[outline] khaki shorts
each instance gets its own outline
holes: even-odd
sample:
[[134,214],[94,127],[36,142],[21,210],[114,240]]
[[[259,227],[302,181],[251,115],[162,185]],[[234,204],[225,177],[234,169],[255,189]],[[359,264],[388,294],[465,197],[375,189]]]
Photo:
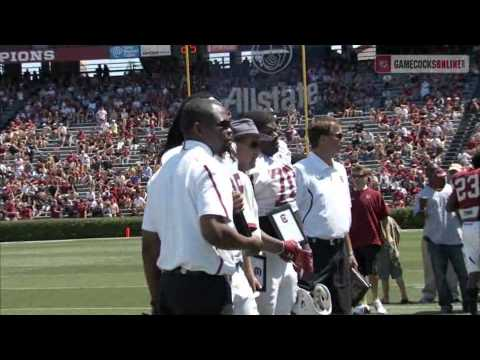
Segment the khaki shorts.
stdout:
[[384,244],[381,248],[377,255],[376,259],[377,263],[377,269],[378,275],[381,280],[388,280],[390,276],[392,279],[396,279],[402,277],[402,268],[398,257],[395,253],[393,248],[388,244]]

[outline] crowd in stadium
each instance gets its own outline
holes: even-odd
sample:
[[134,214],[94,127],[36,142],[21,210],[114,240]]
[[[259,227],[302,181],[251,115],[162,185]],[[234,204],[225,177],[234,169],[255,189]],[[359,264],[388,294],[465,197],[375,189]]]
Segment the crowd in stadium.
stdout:
[[[117,216],[142,213],[145,202],[145,183],[159,167],[158,155],[162,144],[155,129],[167,129],[182,100],[183,85],[178,83],[178,76],[151,76],[135,73],[120,77],[110,77],[107,72],[98,72],[96,77],[77,76],[39,79],[29,76],[14,84],[1,79],[0,104],[2,111],[18,102],[25,104],[0,134],[0,217],[9,220],[53,217]],[[312,112],[333,112],[337,117],[370,116],[384,134],[375,135],[363,128],[360,122],[352,132],[352,142],[345,147],[344,160],[347,169],[358,162],[377,161],[380,165],[377,172],[378,188],[392,195],[394,208],[408,206],[424,184],[424,167],[431,162],[439,164],[444,151],[446,136],[452,135],[454,122],[459,120],[464,114],[463,93],[465,83],[463,75],[382,77],[374,73],[371,64],[352,62],[340,56],[311,64],[308,75],[311,82],[319,82],[321,102]],[[246,59],[243,72],[224,72],[214,66],[207,77],[195,73],[196,87],[211,89],[220,99],[226,96],[232,86],[256,87],[260,90],[276,84],[295,87],[301,77],[295,67],[270,77],[255,71]],[[286,114],[279,114],[280,120],[288,124],[283,136],[293,152],[303,152],[303,134],[297,110],[293,109]],[[468,166],[468,156],[480,143],[479,127],[468,144],[466,155],[458,161]],[[89,130],[71,127],[95,122],[96,127]],[[480,104],[475,98],[468,106],[478,112]],[[141,154],[134,161],[132,154]]]

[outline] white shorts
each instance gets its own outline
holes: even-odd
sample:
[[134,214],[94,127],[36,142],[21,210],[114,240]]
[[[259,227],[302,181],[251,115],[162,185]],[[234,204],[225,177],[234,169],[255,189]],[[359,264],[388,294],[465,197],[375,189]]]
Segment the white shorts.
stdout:
[[240,268],[232,275],[231,282],[231,286],[233,309],[233,315],[259,315],[256,302],[253,291],[250,285],[242,268]]
[[464,242],[463,250],[467,271],[469,274],[475,272],[480,272],[480,220],[475,222],[463,222],[463,244]]

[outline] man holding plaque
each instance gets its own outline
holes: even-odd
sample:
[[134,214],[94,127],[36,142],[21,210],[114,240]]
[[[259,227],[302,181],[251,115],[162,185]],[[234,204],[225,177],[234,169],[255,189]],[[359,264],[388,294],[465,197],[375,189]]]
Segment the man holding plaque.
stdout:
[[343,165],[333,159],[340,150],[343,136],[341,127],[333,117],[323,115],[310,126],[308,134],[312,152],[304,159],[295,164],[297,192],[296,200],[303,225],[304,232],[307,237],[313,253],[314,272],[330,290],[332,297],[332,314],[352,314],[352,290],[350,269],[358,266],[354,256],[349,235],[351,223],[351,202],[349,186],[346,170]]
[[[248,173],[252,182],[258,207],[259,221],[262,232],[262,240],[265,241],[265,234],[275,238],[285,240],[285,246],[290,245],[292,240],[298,243],[305,250],[309,252],[309,248],[304,238],[294,214],[298,210],[295,199],[296,193],[295,172],[287,157],[283,156],[280,149],[278,125],[272,113],[265,111],[254,111],[244,114],[244,117],[253,120],[260,134],[259,140],[260,154],[256,160],[255,167]],[[277,255],[266,252],[266,288],[257,299],[258,309],[261,315],[287,315],[291,314],[296,298],[298,279],[296,270],[303,272],[291,262],[292,258],[283,254]],[[275,225],[274,216],[280,217],[280,222]],[[307,273],[310,266],[307,266]]]

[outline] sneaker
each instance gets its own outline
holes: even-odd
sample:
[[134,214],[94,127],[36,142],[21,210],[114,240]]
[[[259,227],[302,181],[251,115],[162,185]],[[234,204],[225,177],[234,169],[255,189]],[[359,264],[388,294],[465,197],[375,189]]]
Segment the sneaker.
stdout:
[[364,315],[369,314],[371,313],[370,308],[369,306],[365,304],[361,304],[354,308],[353,313],[355,315]]
[[373,303],[373,305],[377,313],[382,314],[388,314],[387,310],[385,308],[379,299],[376,299]]
[[407,297],[406,299],[402,299],[400,303],[401,304],[411,304],[412,302],[411,303]]
[[448,306],[442,306],[441,309],[441,313],[444,314],[449,314],[453,313],[453,309],[451,305],[446,305]]

